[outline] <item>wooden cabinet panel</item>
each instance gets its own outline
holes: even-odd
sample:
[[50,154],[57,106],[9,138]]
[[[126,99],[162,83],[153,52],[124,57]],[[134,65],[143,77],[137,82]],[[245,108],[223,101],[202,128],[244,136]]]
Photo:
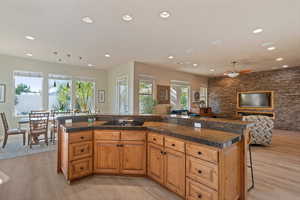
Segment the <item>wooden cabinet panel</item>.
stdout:
[[185,154],[180,152],[175,151],[170,149],[166,149],[164,159],[165,176],[164,183],[169,189],[184,197],[185,195]]
[[164,136],[157,134],[153,133],[149,133],[148,136],[148,142],[149,142],[159,145],[163,146],[164,144]]
[[184,141],[182,141],[178,139],[170,137],[165,137],[165,147],[168,148],[176,150],[176,151],[185,152],[185,145]]
[[112,130],[95,130],[94,133],[95,140],[116,140],[114,141],[120,140],[120,131]]
[[145,141],[146,139],[146,132],[142,131],[122,131],[121,134],[121,140],[132,141]]
[[102,173],[115,174],[119,173],[120,163],[119,165],[120,155],[120,151],[119,142],[117,141],[95,141],[94,148],[94,172],[98,173]]
[[205,147],[202,145],[187,144],[186,147],[187,154],[195,157],[198,158],[211,162],[218,163],[218,150],[212,148],[206,147]]
[[69,139],[68,137],[69,144],[80,142],[88,141],[92,141],[93,136],[93,132],[91,131],[83,131],[79,132],[68,133],[69,135]]
[[126,142],[122,142],[121,145],[121,161],[120,159],[121,164],[121,168],[120,170],[122,174],[145,174],[146,170],[146,153],[145,142],[141,141],[130,141]]
[[71,161],[69,164],[69,178],[70,180],[78,178],[89,175],[92,173],[92,157],[89,157],[87,158],[74,161]]
[[79,159],[86,157],[92,156],[93,150],[93,144],[90,140],[89,142],[85,142],[75,143],[69,145],[69,160],[71,161]]
[[187,177],[186,184],[186,199],[189,200],[218,200],[218,193],[215,191],[203,185],[193,181],[188,178]]
[[188,177],[214,189],[218,190],[218,166],[214,164],[189,156],[187,156],[186,161],[186,172]]
[[162,184],[164,179],[164,167],[163,156],[164,158],[163,151],[163,147],[155,144],[149,143],[148,144],[148,157],[147,170],[148,176],[160,183]]

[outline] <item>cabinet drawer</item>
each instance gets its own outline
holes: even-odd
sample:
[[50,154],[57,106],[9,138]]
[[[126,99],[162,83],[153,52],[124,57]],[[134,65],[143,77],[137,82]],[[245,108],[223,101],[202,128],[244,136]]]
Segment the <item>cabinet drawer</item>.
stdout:
[[188,178],[186,180],[186,194],[187,200],[217,200],[218,198],[218,193],[215,191],[203,185],[193,181]]
[[96,140],[119,140],[120,138],[120,131],[112,130],[95,130],[94,132],[94,136]]
[[121,140],[130,141],[145,141],[146,139],[146,132],[142,131],[122,131],[121,134]]
[[218,151],[214,149],[198,145],[191,144],[187,144],[186,148],[187,154],[204,160],[211,162],[217,163],[218,161]]
[[218,166],[212,163],[207,162],[200,159],[195,158],[190,156],[187,156],[186,163],[186,172],[188,177],[207,186],[216,190],[218,190]]
[[92,136],[93,132],[91,131],[81,131],[83,132],[79,132],[69,133],[69,141],[70,145],[72,143],[81,142],[88,141],[92,141]]
[[69,146],[69,159],[70,161],[75,160],[86,157],[91,156],[92,156],[93,146],[91,141],[87,142],[83,142],[71,144]]
[[86,176],[92,173],[92,158],[90,157],[88,158],[82,159],[70,162],[69,167],[69,174],[70,180],[81,177]]
[[185,152],[185,143],[182,141],[175,138],[169,137],[165,137],[165,147],[181,152]]
[[148,142],[150,142],[155,144],[162,145],[163,147],[164,141],[164,136],[162,135],[151,133],[149,133],[148,136]]

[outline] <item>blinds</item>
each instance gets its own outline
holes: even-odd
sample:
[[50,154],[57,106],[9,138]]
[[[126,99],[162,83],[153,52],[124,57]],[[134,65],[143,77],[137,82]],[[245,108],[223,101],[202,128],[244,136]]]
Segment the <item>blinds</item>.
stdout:
[[42,78],[43,77],[43,73],[39,72],[35,72],[21,71],[14,71],[14,76],[19,76],[34,77],[38,77]]

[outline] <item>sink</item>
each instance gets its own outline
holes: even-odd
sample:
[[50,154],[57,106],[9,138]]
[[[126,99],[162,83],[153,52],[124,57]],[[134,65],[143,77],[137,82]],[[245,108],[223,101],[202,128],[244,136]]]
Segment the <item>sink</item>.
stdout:
[[103,125],[116,126],[142,126],[144,123],[144,121],[136,120],[112,120],[114,121],[109,121],[103,124]]

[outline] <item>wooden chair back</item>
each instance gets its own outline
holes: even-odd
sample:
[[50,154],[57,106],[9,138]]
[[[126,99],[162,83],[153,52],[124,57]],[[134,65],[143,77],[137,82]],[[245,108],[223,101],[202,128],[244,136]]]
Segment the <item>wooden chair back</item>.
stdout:
[[30,133],[33,134],[40,134],[47,133],[48,131],[49,113],[50,112],[36,112],[34,113],[30,113],[29,116],[29,121]]
[[5,135],[9,129],[9,126],[7,121],[6,116],[4,112],[2,112],[0,113],[3,125],[5,131]]

